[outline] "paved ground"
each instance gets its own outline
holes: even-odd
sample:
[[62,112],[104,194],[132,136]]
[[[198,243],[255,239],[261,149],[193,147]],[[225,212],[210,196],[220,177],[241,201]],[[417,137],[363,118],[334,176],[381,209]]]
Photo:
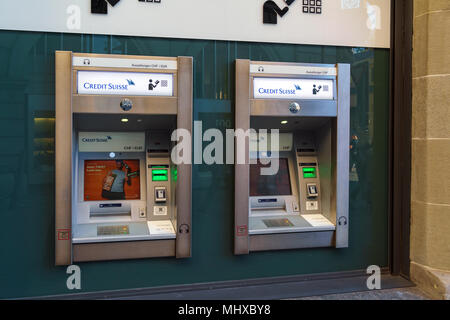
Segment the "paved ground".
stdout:
[[416,287],[412,287],[408,288],[394,289],[379,290],[360,292],[349,293],[343,294],[335,294],[320,296],[316,296],[289,300],[430,300],[430,298],[422,291]]

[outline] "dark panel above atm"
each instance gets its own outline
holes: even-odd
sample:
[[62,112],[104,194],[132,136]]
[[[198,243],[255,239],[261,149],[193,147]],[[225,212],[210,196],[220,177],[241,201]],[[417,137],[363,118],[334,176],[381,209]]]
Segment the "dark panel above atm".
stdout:
[[285,131],[306,130],[312,130],[321,127],[329,122],[329,118],[317,117],[307,117],[303,118],[297,117],[276,117],[252,116],[250,120],[250,127],[255,130],[264,129],[278,129],[283,132]]
[[131,131],[143,131],[151,129],[152,130],[170,130],[176,128],[177,119],[175,115],[154,115],[150,116],[146,115],[126,114],[74,114],[73,123],[75,129],[82,131],[124,131],[122,130]]

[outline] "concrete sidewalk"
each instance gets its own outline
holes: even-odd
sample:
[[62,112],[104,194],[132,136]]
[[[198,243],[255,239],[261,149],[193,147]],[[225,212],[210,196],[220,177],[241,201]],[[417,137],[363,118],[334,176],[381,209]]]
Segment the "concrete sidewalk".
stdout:
[[341,294],[334,294],[328,295],[307,297],[295,299],[288,299],[291,300],[432,300],[422,291],[416,287],[409,287],[407,288],[393,289],[377,290],[361,292],[357,292]]

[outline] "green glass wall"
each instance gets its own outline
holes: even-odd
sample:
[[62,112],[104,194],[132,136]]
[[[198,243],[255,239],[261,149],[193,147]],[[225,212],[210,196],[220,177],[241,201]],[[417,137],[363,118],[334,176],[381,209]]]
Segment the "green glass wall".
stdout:
[[75,293],[66,288],[66,268],[54,266],[54,50],[68,50],[79,52],[194,57],[194,120],[203,120],[203,130],[210,128],[234,128],[234,62],[236,58],[258,60],[315,63],[350,63],[352,67],[351,104],[351,146],[350,207],[350,245],[348,249],[316,249],[264,252],[243,256],[233,256],[233,165],[196,165],[193,169],[193,188],[192,259],[177,260],[169,258],[87,263],[81,263],[82,279],[82,292],[244,279],[364,269],[369,265],[388,266],[387,166],[389,85],[389,50],[338,47],[231,42],[45,33],[0,31],[0,216],[1,220],[0,245],[0,298]]

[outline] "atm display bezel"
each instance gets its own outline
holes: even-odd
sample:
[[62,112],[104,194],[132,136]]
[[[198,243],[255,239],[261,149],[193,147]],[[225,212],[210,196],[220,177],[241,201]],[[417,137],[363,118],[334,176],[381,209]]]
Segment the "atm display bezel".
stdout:
[[[261,163],[258,158],[257,163],[251,164],[250,165],[250,197],[272,197],[285,196],[289,196],[293,195],[292,184],[289,165],[289,161],[288,157],[278,157],[278,160],[281,164],[281,160],[282,161],[286,163],[286,168],[287,172],[288,180],[287,184],[289,185],[289,193],[285,194],[280,193],[274,194],[253,194],[252,196],[252,180],[253,182],[252,175],[252,166],[259,166],[254,170],[260,169],[266,165]],[[280,174],[280,170],[274,175],[276,176]],[[261,176],[261,172],[258,176],[259,177]]]

